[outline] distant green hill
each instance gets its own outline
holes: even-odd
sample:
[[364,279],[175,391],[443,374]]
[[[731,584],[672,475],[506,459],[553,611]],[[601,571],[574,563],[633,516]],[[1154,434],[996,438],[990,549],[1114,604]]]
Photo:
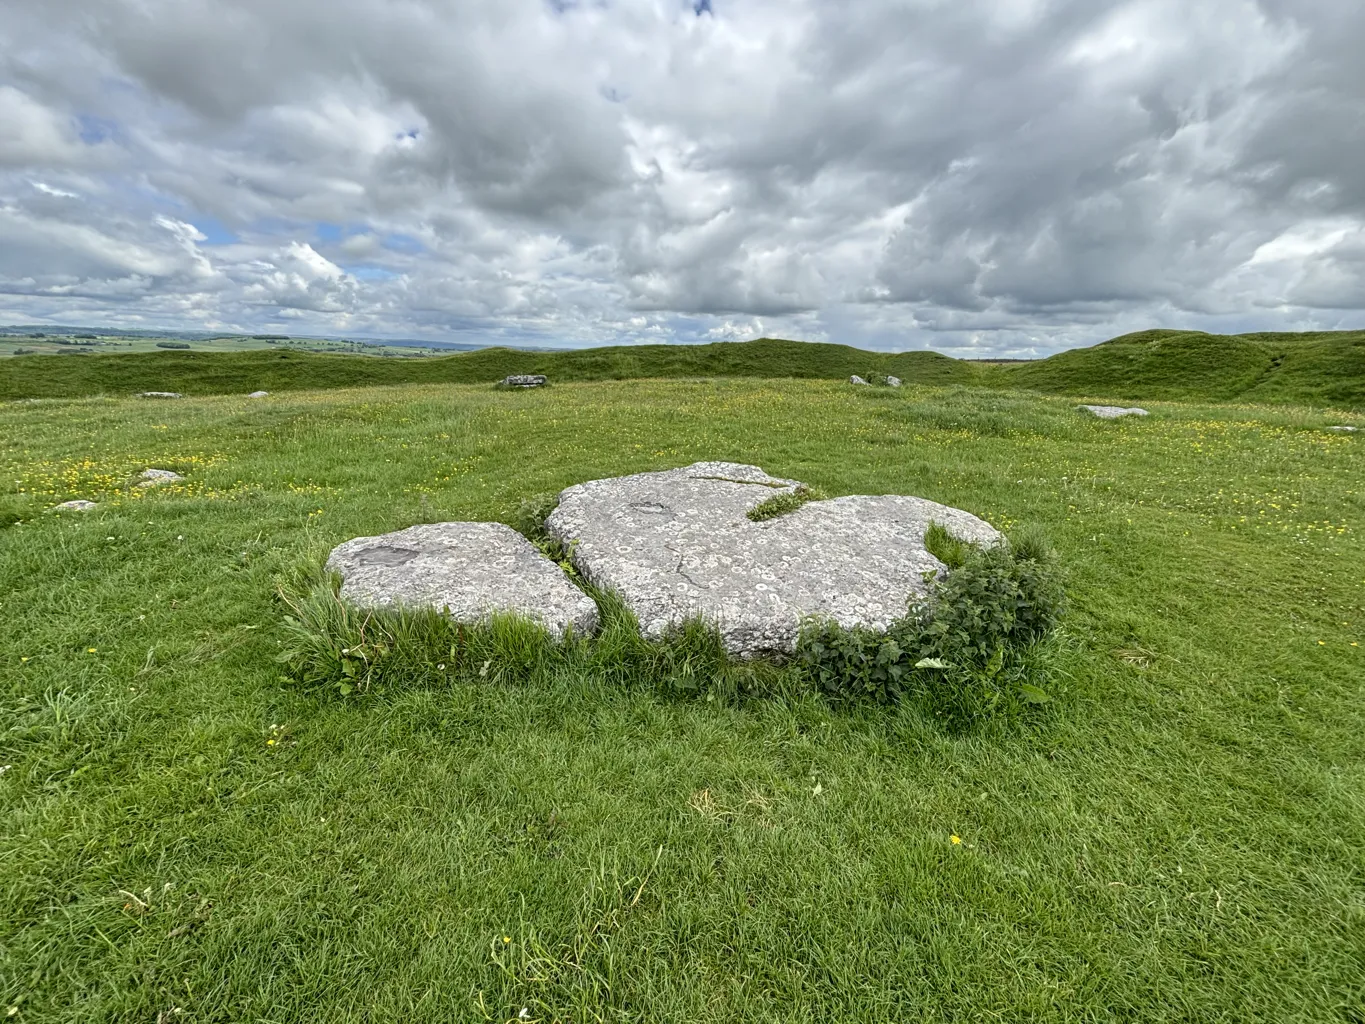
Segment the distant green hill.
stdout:
[[534,352],[497,348],[418,360],[266,350],[220,353],[166,351],[63,359],[47,356],[26,356],[0,361],[0,399],[130,394],[145,391],[175,391],[190,395],[222,394],[416,383],[490,383],[510,374],[544,373],[555,382],[671,377],[771,377],[835,379],[852,375],[895,375],[907,382],[942,385],[977,383],[984,369],[933,352],[871,353],[840,345],[764,339],[745,343],[611,347],[559,352]]
[[1119,401],[1197,400],[1303,404],[1365,410],[1365,332],[1224,335],[1158,330],[1127,335],[1101,344],[1026,363],[989,365],[960,361],[933,352],[872,353],[840,345],[765,339],[744,343],[610,347],[560,352],[535,352],[497,348],[422,359],[406,359],[269,350],[218,353],[171,351],[101,355],[63,359],[47,356],[24,356],[0,361],[0,399],[118,395],[157,390],[203,395],[420,383],[491,383],[509,374],[545,373],[555,382],[674,377],[845,378],[851,375],[894,375],[911,384],[987,386]]
[[1136,401],[1192,399],[1273,403],[1288,402],[1353,409],[1365,408],[1365,332],[1269,333],[1224,336],[1187,331],[1155,330],[1126,335],[1089,348],[1067,351],[1040,361],[996,367],[996,374],[1011,386],[1048,393]]

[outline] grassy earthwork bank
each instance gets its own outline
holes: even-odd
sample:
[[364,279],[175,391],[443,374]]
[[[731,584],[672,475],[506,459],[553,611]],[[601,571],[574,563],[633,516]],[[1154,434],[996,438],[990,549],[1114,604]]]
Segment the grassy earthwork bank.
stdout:
[[[1150,403],[1150,418],[1101,422],[1076,412],[1073,399],[959,387],[854,388],[830,380],[577,382],[524,393],[445,383],[159,402],[113,397],[0,405],[0,1006],[12,1021],[1013,1021],[1350,1022],[1365,1021],[1365,441],[1324,427],[1365,419],[1293,406]],[[275,583],[308,572],[336,542],[434,520],[515,518],[524,499],[593,478],[704,460],[746,461],[830,493],[914,493],[971,511],[1004,528],[1035,523],[1049,534],[1067,569],[1070,609],[1047,703],[1012,727],[952,734],[913,706],[842,705],[799,693],[732,700],[682,697],[578,668],[528,683],[434,666],[360,694],[284,682],[275,660],[285,633]],[[181,471],[185,483],[142,492],[128,484],[146,466]],[[78,496],[101,503],[89,514],[46,514],[47,506]],[[63,368],[124,357],[60,360]]]
[[1031,362],[997,365],[958,360],[933,352],[876,353],[839,345],[764,339],[742,343],[616,347],[554,352],[538,352],[497,348],[416,359],[366,357],[269,347],[245,351],[162,351],[63,358],[34,355],[0,360],[0,399],[95,397],[123,397],[145,391],[176,391],[190,396],[437,383],[489,384],[510,374],[545,373],[555,383],[657,378],[779,378],[845,380],[855,374],[871,379],[893,375],[911,384],[975,386],[1122,401],[1200,401],[1282,404],[1365,411],[1365,331],[1221,336],[1189,331],[1156,330],[1132,334]]

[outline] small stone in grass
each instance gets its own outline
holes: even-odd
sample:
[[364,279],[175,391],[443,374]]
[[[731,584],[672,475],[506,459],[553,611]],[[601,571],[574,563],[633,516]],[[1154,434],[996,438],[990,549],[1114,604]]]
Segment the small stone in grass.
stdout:
[[53,507],[50,511],[77,511],[81,512],[91,510],[97,507],[97,503],[83,499],[78,499],[59,504]]
[[140,473],[140,482],[136,485],[140,488],[146,488],[181,481],[185,479],[180,474],[167,470],[149,468]]
[[1080,405],[1081,409],[1089,412],[1098,418],[1107,419],[1114,419],[1129,416],[1149,416],[1148,410],[1136,407],[1125,407],[1098,405]]
[[155,391],[142,392],[139,397],[153,399],[178,399],[183,397],[182,393]]
[[544,386],[548,383],[548,378],[544,375],[511,375],[500,381],[500,386],[506,388],[528,388]]
[[894,387],[898,387],[902,386],[902,381],[897,377],[893,376],[889,376],[886,378],[888,386]]
[[1346,433],[1351,433],[1358,432],[1359,428],[1355,426],[1347,425],[1334,425],[1327,428],[1329,431]]
[[849,383],[856,385],[866,385],[869,383],[860,376],[855,374],[849,378]]
[[261,398],[270,396],[268,391],[259,390],[249,394],[247,397],[252,398]]

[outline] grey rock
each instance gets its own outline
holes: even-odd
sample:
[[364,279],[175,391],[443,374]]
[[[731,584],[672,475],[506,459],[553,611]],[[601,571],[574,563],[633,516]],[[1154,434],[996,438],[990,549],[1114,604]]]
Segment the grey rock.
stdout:
[[97,507],[97,503],[83,499],[78,499],[61,503],[53,507],[50,511],[75,511],[79,512],[90,511]]
[[527,388],[545,386],[548,382],[548,378],[544,375],[512,375],[505,378],[500,382],[500,386],[507,387]]
[[961,538],[987,544],[999,541],[998,531],[973,515],[920,498],[901,496],[855,496],[807,503],[788,515],[760,522],[748,520],[747,511],[775,494],[793,492],[799,482],[772,477],[756,466],[705,461],[680,469],[589,482],[566,489],[545,525],[550,534],[571,550],[575,566],[596,586],[616,592],[636,616],[646,637],[658,638],[693,616],[718,626],[728,651],[740,657],[792,652],[805,616],[830,617],[845,626],[884,629],[907,612],[909,602],[927,593],[922,573],[946,568],[924,548],[923,538],[930,521],[939,521]]
[[139,482],[136,486],[143,488],[153,487],[163,484],[182,481],[184,477],[172,471],[157,469],[146,469],[139,475]]
[[854,374],[849,379],[849,383],[856,385],[866,385],[869,383],[858,375]]
[[261,390],[259,390],[249,394],[247,397],[252,398],[263,398],[269,396],[269,392]]
[[1149,416],[1148,410],[1136,407],[1127,408],[1115,406],[1095,405],[1082,405],[1078,408],[1085,410],[1102,419],[1114,419],[1127,416]]
[[1351,425],[1334,425],[1327,428],[1329,431],[1347,433],[1353,433],[1358,432],[1359,428]]
[[895,387],[902,387],[902,381],[897,377],[893,376],[889,376],[886,378],[888,386]]
[[502,524],[457,522],[419,525],[385,535],[353,539],[332,550],[326,566],[343,577],[341,598],[365,608],[434,608],[461,622],[479,622],[496,612],[519,613],[535,620],[557,635],[570,626],[580,635],[596,629],[599,615],[594,601],[572,584],[560,568],[533,547],[522,535]]
[[181,393],[154,391],[142,392],[138,397],[154,399],[178,399],[183,397]]

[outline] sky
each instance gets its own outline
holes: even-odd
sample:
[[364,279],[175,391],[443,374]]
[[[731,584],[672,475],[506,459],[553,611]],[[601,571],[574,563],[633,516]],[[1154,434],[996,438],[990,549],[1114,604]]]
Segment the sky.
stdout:
[[1365,4],[1350,0],[392,0],[5,0],[0,26],[0,323],[57,323],[566,346],[787,337],[887,350],[934,349],[962,357],[1042,355],[1152,326],[1230,331],[1365,328]]

